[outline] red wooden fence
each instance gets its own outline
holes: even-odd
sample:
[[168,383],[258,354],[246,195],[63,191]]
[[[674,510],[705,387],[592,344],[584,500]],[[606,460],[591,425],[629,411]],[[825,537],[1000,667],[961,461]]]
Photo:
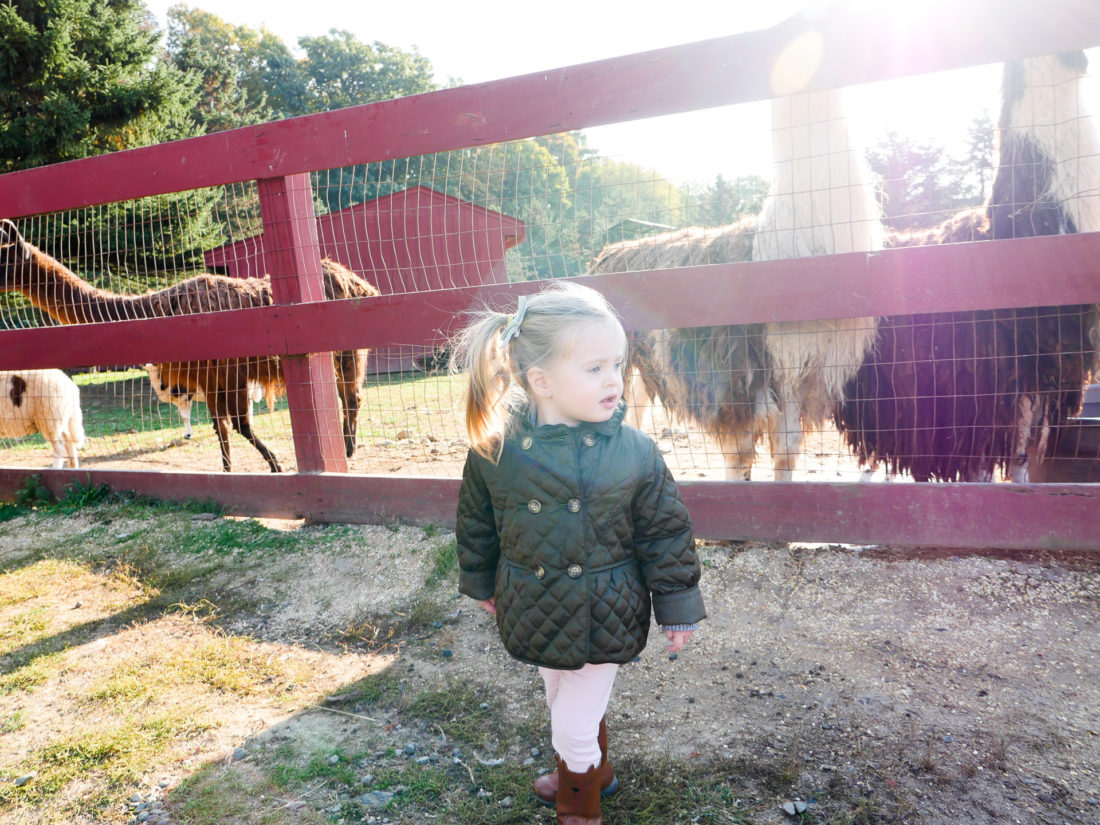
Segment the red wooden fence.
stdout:
[[[804,88],[819,89],[1100,45],[1100,11],[1074,0],[1000,3],[994,18],[962,5],[947,19],[911,17],[902,30],[879,10],[786,23],[776,28],[269,124],[0,176],[0,216],[11,218],[247,180],[259,182],[265,233],[274,238],[266,262],[279,306],[206,315],[1,332],[4,368],[63,367],[132,362],[137,343],[143,360],[170,361],[275,353],[287,358],[289,400],[300,474],[289,476],[153,473],[110,471],[45,471],[47,483],[58,489],[75,478],[170,498],[215,498],[243,513],[357,521],[400,517],[451,524],[456,481],[348,476],[341,452],[332,374],[317,354],[343,348],[398,346],[421,340],[482,299],[537,289],[537,284],[494,285],[358,301],[318,302],[320,266],[308,171],[436,152],[771,97],[770,70],[783,47],[809,31],[821,37],[822,61]],[[1100,302],[1100,235],[1077,235],[853,255],[598,276],[585,281],[607,293],[632,327],[649,328],[988,308],[991,294],[1001,307]],[[703,535],[729,538],[1092,549],[1100,542],[1100,489],[1091,485],[876,485],[685,483],[685,496]],[[32,470],[2,469],[0,495],[10,497]]]

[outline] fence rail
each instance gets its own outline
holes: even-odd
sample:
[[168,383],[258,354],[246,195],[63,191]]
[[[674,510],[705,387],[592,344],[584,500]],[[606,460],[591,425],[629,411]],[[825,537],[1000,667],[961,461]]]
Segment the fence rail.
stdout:
[[[940,312],[1100,302],[1100,232],[942,246],[916,247],[830,256],[585,276],[582,281],[607,295],[632,330],[928,312]],[[363,299],[287,304],[271,307],[150,319],[0,332],[7,368],[75,367],[131,362],[137,340],[145,361],[191,360],[251,355],[285,355],[363,347],[400,346],[440,338],[469,310],[538,290],[540,282],[520,282]]]
[[[851,484],[770,482],[731,484],[687,481],[680,485],[698,535],[729,540],[831,542],[877,545],[916,545],[965,548],[1097,550],[1094,518],[1090,534],[1081,520],[1100,506],[1100,485],[1029,485]],[[459,480],[421,477],[374,477],[334,474],[276,475],[54,470],[43,472],[45,485],[60,496],[68,484],[108,483],[116,490],[133,490],[168,501],[215,501],[234,513],[281,518],[303,518],[318,522],[381,523],[404,521],[453,528]],[[0,468],[0,498],[11,499],[34,471]]]
[[808,33],[818,41],[820,61],[808,69],[800,90],[827,89],[1032,56],[1088,48],[1100,44],[1100,14],[1076,0],[1002,0],[993,16],[983,4],[957,4],[948,19],[935,5],[914,4],[911,16],[900,25],[885,6],[831,17],[791,20],[774,28],[291,119],[0,176],[0,203],[9,218],[165,193],[431,153],[770,98],[774,95],[772,73],[782,51]]
[[[100,482],[168,498],[214,498],[243,513],[357,521],[399,517],[450,524],[457,481],[339,475],[338,423],[322,399],[332,397],[332,380],[309,354],[347,348],[402,345],[439,336],[470,306],[538,288],[536,283],[485,286],[352,301],[302,303],[302,297],[316,294],[320,264],[311,203],[300,185],[307,172],[488,144],[771,97],[798,89],[823,89],[1093,46],[1100,43],[1100,14],[1073,0],[1010,0],[991,18],[964,3],[949,21],[919,9],[902,27],[878,9],[819,19],[793,20],[771,29],[295,119],[0,176],[0,216],[13,218],[256,179],[260,185],[265,235],[278,238],[265,259],[280,303],[275,307],[134,321],[0,332],[5,368],[72,367],[146,360],[177,361],[261,354],[285,355],[300,379],[287,381],[301,473],[291,476],[44,470],[55,491],[71,481]],[[825,257],[592,276],[585,282],[604,291],[635,329],[1100,302],[1100,234],[1036,238]],[[953,485],[739,484],[685,482],[685,495],[703,535],[725,538],[1094,549],[1100,520],[1100,488],[1089,485]],[[772,76],[779,54],[804,38],[814,40],[821,58],[805,76],[794,80]],[[10,497],[34,470],[0,469],[0,495]]]

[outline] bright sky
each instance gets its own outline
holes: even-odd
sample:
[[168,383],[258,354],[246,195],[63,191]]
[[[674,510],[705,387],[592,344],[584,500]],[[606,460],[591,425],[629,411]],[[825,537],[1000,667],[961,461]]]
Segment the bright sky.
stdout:
[[[304,5],[259,0],[188,0],[188,5],[209,10],[229,22],[270,29],[294,50],[300,36],[324,34],[331,28],[348,29],[363,41],[378,41],[408,50],[415,46],[431,62],[441,83],[453,78],[474,83],[772,26],[806,6],[805,0],[770,0],[760,3],[731,0],[557,0],[548,4],[513,0],[478,0],[474,4],[437,0],[350,3],[346,0],[310,0]],[[760,103],[585,130],[591,146],[602,154],[653,168],[672,180],[708,181],[720,173],[729,178],[748,173],[770,176],[769,104]],[[996,120],[1000,66],[990,66],[855,89],[850,94],[850,115],[858,136],[866,144],[891,128],[919,139],[934,139],[951,147],[961,144],[972,119],[987,109]],[[164,28],[167,9],[178,0],[145,0]],[[1100,64],[1100,55],[1092,54],[1094,65]]]

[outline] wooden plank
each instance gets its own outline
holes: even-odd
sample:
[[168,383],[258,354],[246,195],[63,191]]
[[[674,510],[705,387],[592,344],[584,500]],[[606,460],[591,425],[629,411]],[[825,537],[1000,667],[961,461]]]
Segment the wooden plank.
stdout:
[[[971,548],[1100,550],[1100,485],[918,484],[868,484],[684,482],[680,487],[701,538],[783,542],[792,541]],[[40,472],[47,486],[59,495],[70,482],[108,484],[113,490],[131,490],[169,501],[212,499],[239,515],[308,519],[319,522],[385,523],[399,519],[453,528],[458,479],[363,476],[332,474],[298,475],[133,472],[125,471],[0,469],[0,499],[10,501],[32,473]]]
[[762,99],[794,90],[789,81],[772,80],[786,48],[799,41],[821,57],[799,88],[829,88],[983,64],[1018,57],[1082,49],[1100,44],[1100,14],[1095,5],[1073,0],[1001,0],[994,15],[985,4],[955,4],[948,26],[936,4],[908,4],[905,16],[893,14],[894,4],[881,4],[826,16],[793,19],[773,28],[356,107],[10,174],[0,177],[0,215],[12,218],[143,196],[449,150]]
[[[1050,305],[1100,302],[1100,233],[1030,238],[773,261],[690,267],[672,270],[587,276],[578,280],[607,294],[630,328],[639,329]],[[459,322],[467,310],[484,305],[503,306],[542,287],[543,282],[521,282],[404,295],[145,320],[0,332],[5,368],[71,367],[132,362],[134,340],[140,341],[144,360],[169,361],[260,354],[295,354],[354,348],[420,344],[436,341]]]
[[[304,302],[324,301],[325,294],[322,279],[320,249],[310,176],[302,173],[283,178],[263,179],[257,182],[264,232],[264,270],[270,274],[275,304],[292,306]],[[288,354],[282,361],[298,470],[302,472],[346,472],[348,468],[341,423],[340,409],[331,352],[312,351],[308,354]]]
[[319,522],[386,523],[404,519],[415,523],[453,526],[458,479],[432,479],[413,477],[385,477],[338,474],[169,473],[142,471],[0,468],[0,500],[12,501],[31,475],[39,474],[46,485],[56,496],[63,496],[67,485],[75,482],[86,485],[106,484],[114,491],[131,491],[167,501],[217,501],[229,512],[241,515],[276,518],[303,518]]
[[904,483],[891,484],[760,483],[739,484],[688,482],[680,486],[699,535],[732,539],[983,548],[1100,550],[1100,485],[926,484]]

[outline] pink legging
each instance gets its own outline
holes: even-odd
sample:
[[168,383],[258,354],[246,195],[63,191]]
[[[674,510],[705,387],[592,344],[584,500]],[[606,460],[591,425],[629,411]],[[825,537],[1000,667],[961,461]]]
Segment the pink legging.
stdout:
[[599,764],[601,759],[598,737],[599,724],[606,711],[618,668],[617,664],[587,664],[578,670],[560,670],[538,667],[546,688],[546,700],[551,713],[552,745],[570,770],[582,773]]

